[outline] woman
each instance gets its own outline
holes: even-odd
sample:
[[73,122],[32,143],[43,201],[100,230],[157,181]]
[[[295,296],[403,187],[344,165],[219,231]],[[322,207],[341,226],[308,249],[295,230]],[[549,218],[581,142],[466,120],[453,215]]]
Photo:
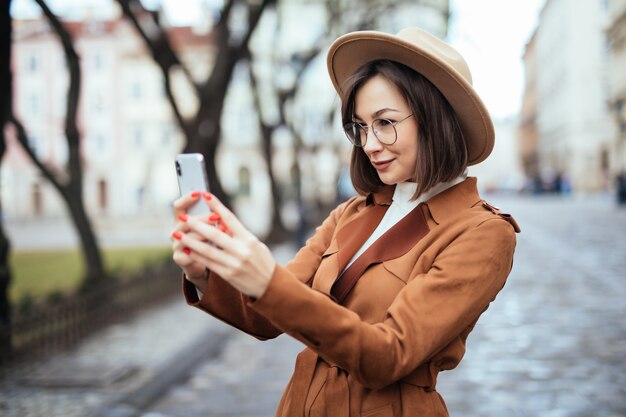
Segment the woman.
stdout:
[[[477,320],[503,286],[512,264],[517,228],[515,221],[479,198],[475,178],[467,178],[466,167],[484,160],[493,149],[494,133],[489,114],[471,86],[471,76],[463,59],[454,49],[428,33],[412,27],[395,36],[371,31],[350,33],[336,40],[328,53],[328,72],[342,100],[342,115],[346,134],[353,145],[350,176],[359,195],[338,206],[285,268],[277,265],[267,247],[246,230],[230,211],[208,193],[205,198],[214,213],[211,220],[187,217],[184,210],[201,197],[184,195],[174,203],[174,213],[180,220],[173,235],[174,259],[184,272],[184,292],[188,303],[262,340],[285,332],[307,345],[297,358],[295,370],[280,403],[276,416],[447,416],[447,409],[435,389],[438,372],[455,368],[464,354],[466,338]],[[207,224],[218,219],[220,227]]]

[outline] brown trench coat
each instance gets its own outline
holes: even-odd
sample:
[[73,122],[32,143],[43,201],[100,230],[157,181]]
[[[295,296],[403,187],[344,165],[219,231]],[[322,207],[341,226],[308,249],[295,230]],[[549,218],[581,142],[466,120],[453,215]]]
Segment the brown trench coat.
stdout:
[[294,373],[282,397],[276,417],[317,416],[337,417],[448,416],[445,404],[435,390],[438,372],[455,368],[465,352],[465,341],[477,320],[503,286],[511,269],[518,228],[514,220],[481,200],[477,191],[475,177],[468,179],[426,201],[424,212],[430,231],[404,255],[370,266],[340,306],[329,295],[331,287],[346,260],[336,233],[353,218],[364,215],[372,204],[390,204],[393,187],[367,197],[356,197],[337,207],[316,231],[314,235],[285,267],[277,266],[266,292],[260,299],[253,301],[236,291],[218,276],[210,273],[207,291],[200,301],[192,284],[184,280],[184,292],[188,303],[258,338],[271,338],[286,332],[308,346],[297,358]]

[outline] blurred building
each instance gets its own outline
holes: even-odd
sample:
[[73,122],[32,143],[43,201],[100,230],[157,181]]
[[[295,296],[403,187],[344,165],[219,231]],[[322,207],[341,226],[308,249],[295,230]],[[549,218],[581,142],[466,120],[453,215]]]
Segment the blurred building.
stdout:
[[[80,59],[82,76],[78,123],[82,138],[80,149],[84,170],[84,201],[89,212],[100,217],[133,216],[168,209],[176,190],[176,182],[171,170],[173,155],[181,148],[182,138],[174,124],[171,109],[166,101],[160,72],[146,52],[134,29],[119,16],[104,20],[88,18],[63,23],[72,36]],[[62,178],[68,156],[67,144],[64,133],[65,114],[69,78],[64,55],[56,35],[43,19],[15,22],[13,58],[14,90],[14,107],[28,134],[29,143],[41,160]],[[66,211],[57,193],[33,165],[19,144],[12,139],[2,169],[2,189],[3,213],[7,219],[21,220],[36,217],[63,217]],[[207,67],[206,59],[210,54],[210,40],[207,34],[194,33],[188,26],[171,29],[171,41],[184,57],[195,57],[191,67]],[[191,95],[185,92],[185,85],[175,82],[175,89],[180,96],[183,110],[192,106]]]
[[[113,6],[100,14],[94,2],[87,2],[89,9],[81,14],[76,5],[72,9],[72,19],[63,17],[64,24],[72,34],[80,59],[83,78],[78,122],[82,137],[81,150],[84,166],[84,199],[89,213],[97,219],[111,219],[169,213],[171,200],[178,194],[173,161],[174,155],[182,148],[183,140],[165,96],[161,74],[135,31]],[[272,89],[276,83],[288,85],[294,69],[276,69],[276,59],[306,48],[320,39],[324,40],[324,48],[302,78],[300,87],[290,106],[289,118],[301,134],[302,150],[294,148],[294,139],[287,129],[278,129],[273,136],[273,171],[283,186],[293,180],[293,164],[298,164],[302,172],[303,194],[328,201],[336,198],[341,160],[348,160],[349,147],[339,125],[329,124],[329,114],[338,112],[338,101],[325,69],[325,51],[335,34],[327,34],[329,16],[326,1],[281,1],[276,11],[266,12],[255,32],[251,46],[255,59],[255,71],[263,81],[263,88]],[[42,18],[15,22],[13,60],[15,110],[27,129],[30,143],[45,164],[60,172],[67,160],[67,148],[64,133],[68,73],[63,52],[56,36]],[[241,62],[233,74],[222,117],[224,138],[218,151],[218,170],[225,189],[236,196],[235,205],[253,231],[263,233],[267,227],[268,212],[271,204],[268,168],[260,150],[260,133],[247,62]],[[2,170],[2,188],[3,214],[8,221],[25,221],[35,218],[65,217],[66,210],[57,193],[40,174],[16,141],[11,139]],[[446,36],[449,11],[449,0],[432,0],[425,2],[408,2],[383,9],[376,17],[383,27],[370,27],[395,33],[407,24],[421,26],[442,37]],[[202,79],[212,67],[213,52],[209,25],[205,23],[194,27],[172,27],[169,32],[173,46],[196,79]],[[194,112],[197,105],[194,95],[182,76],[173,75],[174,91],[184,115]],[[263,94],[263,118],[270,121],[278,115],[270,94]],[[211,13],[207,11],[206,21],[212,20]]]
[[603,1],[571,0],[547,0],[541,13],[538,26],[524,56],[528,82],[520,131],[522,156],[527,175],[532,176],[538,173],[546,184],[564,183],[581,192],[594,192],[606,189],[609,184],[609,157],[613,140],[613,126],[606,106],[607,76],[607,47],[603,29],[607,18],[607,3]]
[[521,165],[526,178],[526,188],[532,188],[533,184],[540,176],[539,155],[539,148],[537,104],[537,84],[538,70],[536,60],[536,32],[528,42],[525,49],[523,57],[525,65],[525,86],[522,101],[517,135]]
[[469,175],[478,176],[478,184],[480,191],[485,193],[494,192],[516,192],[523,188],[524,182],[524,178],[518,156],[520,152],[517,137],[517,127],[519,124],[517,117],[511,117],[504,119],[498,119],[494,120],[494,126],[496,138],[493,150],[489,158],[479,164],[469,167]]
[[621,173],[626,173],[626,0],[608,0],[609,17],[606,32],[609,55],[608,76],[609,80],[608,97],[608,105],[616,128],[611,149],[611,173],[613,178]]

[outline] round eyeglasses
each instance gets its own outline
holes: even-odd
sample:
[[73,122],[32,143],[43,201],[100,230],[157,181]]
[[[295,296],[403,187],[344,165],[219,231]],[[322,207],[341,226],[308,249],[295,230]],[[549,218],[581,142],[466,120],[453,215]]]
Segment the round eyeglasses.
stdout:
[[352,144],[358,147],[364,147],[367,141],[369,127],[371,127],[374,134],[381,143],[385,145],[391,145],[395,143],[397,139],[397,132],[395,126],[413,115],[411,114],[401,120],[397,121],[393,121],[386,119],[375,119],[370,126],[355,122],[351,122],[344,124],[344,132]]

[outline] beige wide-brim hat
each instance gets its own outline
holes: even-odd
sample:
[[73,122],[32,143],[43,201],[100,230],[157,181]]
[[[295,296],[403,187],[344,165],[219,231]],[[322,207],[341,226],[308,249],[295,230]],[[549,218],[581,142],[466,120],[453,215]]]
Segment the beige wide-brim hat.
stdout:
[[493,149],[495,137],[493,123],[486,107],[472,86],[472,79],[470,71],[463,57],[452,47],[433,35],[418,28],[407,28],[394,35],[376,31],[360,31],[349,33],[340,37],[331,45],[327,58],[327,65],[332,82],[340,97],[344,97],[343,87],[346,80],[356,72],[365,63],[376,60],[389,60],[401,63],[413,69],[427,78],[446,98],[456,113],[466,140],[468,152],[468,164],[473,165],[485,160]]

